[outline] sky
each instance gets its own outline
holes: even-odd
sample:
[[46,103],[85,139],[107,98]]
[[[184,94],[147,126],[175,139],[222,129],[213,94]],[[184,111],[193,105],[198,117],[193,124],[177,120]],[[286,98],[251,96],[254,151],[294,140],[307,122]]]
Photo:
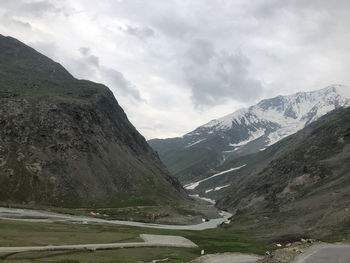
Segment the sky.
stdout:
[[261,99],[298,92],[320,89],[332,84],[350,85],[350,2],[346,0],[253,0],[73,0],[0,0],[0,34],[16,38],[63,65],[78,79],[86,79],[105,84],[110,88],[134,125],[146,139],[181,136],[210,121],[256,103]]

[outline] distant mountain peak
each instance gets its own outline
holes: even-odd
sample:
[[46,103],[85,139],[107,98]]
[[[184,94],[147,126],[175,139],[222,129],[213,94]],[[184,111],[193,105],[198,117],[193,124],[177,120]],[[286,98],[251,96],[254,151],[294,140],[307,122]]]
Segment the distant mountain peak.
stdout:
[[[268,146],[287,136],[301,129],[306,125],[316,120],[320,117],[332,110],[339,107],[346,107],[350,105],[350,88],[343,85],[336,84],[327,87],[323,89],[309,92],[300,92],[290,95],[284,96],[280,96],[260,101],[259,103],[248,108],[242,108],[235,112],[218,119],[213,120],[191,132],[184,136],[199,136],[203,137],[203,134],[211,135],[216,132],[227,132],[238,127],[247,126],[247,131],[246,136],[243,136],[240,141],[233,141],[230,145],[237,145],[244,141],[251,141],[262,136],[262,130],[269,134],[267,144]],[[275,126],[274,133],[263,127],[268,124]]]
[[[339,106],[345,106],[350,104],[350,87],[338,84],[335,84],[319,90],[308,92],[300,92],[290,95],[282,96],[280,95],[276,97],[262,100],[259,103],[248,108],[242,108],[232,113],[220,118],[212,120],[206,124],[200,127],[210,128],[212,127],[216,130],[223,130],[232,128],[233,125],[243,123],[247,121],[247,115],[249,116],[248,120],[252,122],[257,121],[257,117],[261,117],[269,119],[272,116],[267,116],[269,110],[275,111],[278,113],[283,112],[283,114],[286,118],[301,119],[306,119],[305,113],[321,103],[327,103],[330,105],[334,102],[341,102]],[[259,116],[252,113],[259,111]],[[185,135],[192,135],[194,132],[190,132]]]
[[[322,89],[308,92],[299,92],[294,94],[265,99],[250,107],[240,109],[232,113],[220,118],[212,120],[180,138],[172,139],[171,143],[167,145],[167,139],[159,141],[151,140],[150,143],[158,152],[163,161],[167,164],[169,169],[180,178],[185,178],[186,183],[188,178],[194,178],[198,175],[202,175],[210,170],[223,163],[228,159],[232,160],[242,156],[260,151],[288,136],[295,133],[334,109],[350,106],[350,88],[343,85],[335,84]],[[180,162],[183,160],[186,169],[182,171]],[[206,156],[202,156],[205,152]]]

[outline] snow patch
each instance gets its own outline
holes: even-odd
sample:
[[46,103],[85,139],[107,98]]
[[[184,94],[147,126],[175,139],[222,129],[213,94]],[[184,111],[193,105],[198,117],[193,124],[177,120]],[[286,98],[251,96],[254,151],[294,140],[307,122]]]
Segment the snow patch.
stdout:
[[249,132],[249,138],[236,144],[229,144],[229,146],[234,147],[240,147],[245,145],[252,141],[253,141],[263,136],[264,135],[266,130],[264,129],[258,129],[258,130],[251,132]]
[[193,194],[195,195],[188,195],[191,197],[197,198],[208,202],[212,204],[214,204],[217,202],[214,200],[209,198],[201,197],[197,194]]
[[236,148],[232,150],[224,151],[222,152],[224,153],[229,153],[234,152],[240,149],[239,148],[239,147]]
[[230,186],[230,184],[227,184],[227,185],[215,187],[214,190],[214,191],[218,191],[222,189]]
[[193,146],[203,141],[208,140],[206,138],[204,139],[202,139],[195,142],[187,145],[187,146],[184,147],[187,148],[188,148]]
[[232,123],[234,122],[238,124],[241,124],[241,120],[240,119],[244,117],[245,113],[249,112],[248,111],[248,109],[244,108],[242,108],[231,114],[225,116],[221,118],[213,120],[206,124],[201,127],[208,128],[214,128],[216,131],[221,130],[226,130],[231,128],[232,127]]
[[192,190],[196,188],[199,184],[203,182],[211,179],[220,175],[228,173],[232,171],[238,170],[246,166],[246,164],[243,165],[238,167],[232,168],[228,170],[217,173],[209,177],[199,181],[185,185],[184,188],[188,190]]

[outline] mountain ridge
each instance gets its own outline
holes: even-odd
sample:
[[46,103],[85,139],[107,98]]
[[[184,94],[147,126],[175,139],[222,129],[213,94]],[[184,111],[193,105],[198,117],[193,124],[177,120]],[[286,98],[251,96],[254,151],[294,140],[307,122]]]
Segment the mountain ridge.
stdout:
[[29,204],[63,206],[70,207],[90,206],[94,207],[138,205],[155,205],[181,202],[189,199],[178,181],[171,176],[156,154],[149,146],[144,138],[129,121],[113,94],[106,86],[89,81],[76,79],[59,64],[39,53],[16,39],[0,35],[0,122],[2,126],[0,133],[0,202],[6,204]]
[[248,108],[244,108],[218,119],[213,120],[180,137],[167,139],[154,139],[147,142],[158,152],[162,160],[173,174],[179,178],[181,182],[185,184],[190,183],[197,179],[203,178],[212,173],[211,170],[231,160],[263,150],[274,143],[296,132],[325,114],[337,108],[350,106],[350,92],[348,87],[341,85],[332,85],[320,90],[309,92],[299,92],[295,94],[284,96],[278,96],[270,99],[266,99]]

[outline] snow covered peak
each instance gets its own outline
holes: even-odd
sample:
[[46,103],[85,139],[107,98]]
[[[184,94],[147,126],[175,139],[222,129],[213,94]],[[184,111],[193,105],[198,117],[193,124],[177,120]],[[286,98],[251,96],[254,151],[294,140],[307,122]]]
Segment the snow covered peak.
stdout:
[[242,108],[233,113],[227,115],[218,119],[215,119],[204,125],[201,127],[205,127],[207,128],[212,127],[216,127],[216,129],[228,129],[232,127],[232,121],[237,120],[238,120],[245,115],[248,111],[248,109],[246,108]]
[[[237,148],[233,150],[238,151],[237,147],[242,147],[260,138],[260,147],[263,148],[276,142],[285,137],[298,131],[327,113],[337,108],[350,106],[350,88],[342,85],[332,85],[323,89],[309,92],[300,92],[290,95],[284,96],[280,96],[260,101],[259,103],[248,108],[243,108],[235,112],[218,119],[213,120],[208,123],[185,135],[188,138],[192,138],[190,144],[194,142],[203,141],[210,136],[220,134],[221,137],[228,136],[230,141],[229,146]],[[265,141],[262,144],[261,140]]]
[[325,89],[331,89],[336,93],[340,95],[341,97],[350,99],[350,87],[345,86],[345,85],[336,84],[331,86],[330,86]]
[[323,89],[309,92],[299,92],[295,94],[284,96],[278,96],[274,98],[262,100],[257,104],[248,108],[243,108],[235,112],[218,119],[213,120],[200,127],[207,128],[213,128],[216,130],[226,130],[232,128],[233,124],[238,124],[252,122],[256,122],[262,119],[279,122],[281,118],[285,119],[292,118],[290,119],[300,120],[304,119],[309,115],[310,111],[315,111],[316,109],[321,110],[314,117],[319,117],[333,109],[340,107],[349,106],[350,102],[350,88],[342,85],[332,85]]

